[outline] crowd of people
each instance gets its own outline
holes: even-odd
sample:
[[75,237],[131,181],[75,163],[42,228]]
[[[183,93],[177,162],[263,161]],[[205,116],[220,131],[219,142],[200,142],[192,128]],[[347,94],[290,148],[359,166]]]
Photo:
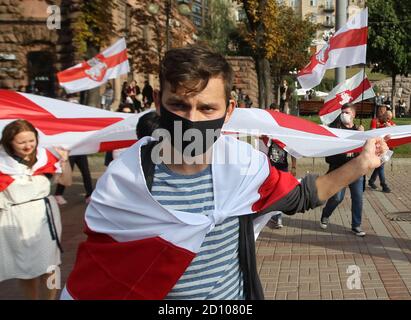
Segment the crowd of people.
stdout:
[[[68,151],[57,148],[53,154],[38,146],[38,131],[27,121],[17,120],[6,126],[2,133],[0,156],[3,174],[8,174],[8,182],[0,192],[0,244],[0,281],[16,278],[21,279],[27,298],[55,298],[56,291],[48,291],[46,296],[41,296],[40,291],[45,289],[49,266],[61,264],[60,252],[59,210],[49,195],[52,181],[59,183],[55,194],[58,200],[70,182],[71,168],[76,164],[81,170],[86,191],[88,223],[88,240],[80,246],[77,260],[62,295],[62,299],[108,297],[187,299],[264,299],[263,290],[257,273],[253,223],[255,217],[267,215],[277,227],[282,227],[281,216],[304,212],[324,204],[320,224],[321,228],[326,229],[332,214],[343,199],[346,187],[350,188],[352,203],[352,232],[358,236],[365,236],[361,223],[364,177],[368,170],[375,169],[380,178],[384,176],[381,158],[388,147],[382,138],[368,140],[361,153],[350,153],[328,157],[329,171],[323,176],[309,174],[296,180],[296,160],[291,156],[291,171],[289,167],[288,155],[278,141],[261,136],[263,154],[245,143],[228,137],[222,143],[250,152],[267,166],[267,181],[273,182],[265,186],[265,195],[256,207],[252,196],[247,196],[246,192],[257,193],[262,177],[250,176],[246,184],[228,170],[219,174],[214,171],[209,152],[215,141],[200,141],[205,150],[197,154],[191,154],[180,163],[172,156],[169,162],[155,162],[150,153],[160,145],[171,152],[180,152],[174,130],[170,131],[172,140],[151,141],[144,138],[158,128],[170,129],[177,120],[182,122],[183,133],[194,128],[200,130],[220,130],[224,123],[229,120],[235,107],[252,107],[250,97],[232,85],[233,71],[224,57],[203,47],[193,46],[168,50],[161,66],[159,95],[155,93],[147,80],[142,92],[135,81],[123,83],[119,112],[140,112],[155,104],[157,112],[148,113],[141,118],[136,129],[136,135],[140,142],[128,150],[140,150],[136,154],[119,150],[111,156],[125,160],[110,164],[93,193],[88,165],[81,156],[69,157]],[[173,255],[161,265],[157,258],[140,257],[149,268],[134,268],[126,258],[128,252],[141,250],[141,233],[148,236],[146,244],[170,232],[170,238],[182,236],[177,230],[187,230],[198,237],[200,223],[211,220],[197,251],[182,264]],[[96,272],[94,262],[87,260],[86,255],[98,256],[106,250],[117,257],[119,261],[106,261],[105,272],[123,274],[125,279],[140,279],[129,284]],[[342,114],[331,126],[347,130],[365,130],[362,126],[354,126],[355,108],[351,103],[342,107]],[[393,125],[389,112],[380,107],[377,126]],[[288,88],[284,88],[279,105],[273,104],[270,108],[275,112],[283,112]],[[47,153],[50,164],[46,170],[40,168],[40,156]],[[108,235],[97,228],[103,224],[106,218],[109,222]],[[145,200],[150,211],[149,216],[139,208]],[[136,230],[127,219],[141,219]],[[215,203],[230,204],[227,213]],[[128,251],[122,245],[119,239],[128,239]],[[168,250],[174,250],[176,246],[160,243]],[[113,185],[117,188],[111,199],[109,191]],[[120,236],[113,243],[110,232]],[[227,188],[242,195],[241,199],[232,194]],[[368,182],[373,187],[375,171]],[[149,282],[148,278],[159,279],[158,283]],[[183,57],[186,64],[177,63]],[[111,180],[111,186],[103,182]],[[156,211],[162,213],[157,219]],[[134,183],[128,184],[130,178]]]

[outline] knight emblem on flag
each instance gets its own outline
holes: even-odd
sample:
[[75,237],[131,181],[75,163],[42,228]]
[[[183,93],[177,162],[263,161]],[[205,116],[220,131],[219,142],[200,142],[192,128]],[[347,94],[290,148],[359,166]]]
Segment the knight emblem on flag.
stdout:
[[86,75],[91,79],[95,81],[99,81],[99,82],[103,80],[108,68],[107,64],[104,61],[104,56],[100,55],[95,57],[94,57],[86,62],[86,63],[90,68],[86,70],[85,71]]

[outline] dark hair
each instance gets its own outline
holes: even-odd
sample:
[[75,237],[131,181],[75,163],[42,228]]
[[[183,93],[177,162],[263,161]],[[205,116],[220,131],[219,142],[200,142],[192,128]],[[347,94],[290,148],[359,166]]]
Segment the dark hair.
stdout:
[[163,88],[166,80],[172,87],[174,93],[178,87],[182,87],[189,93],[196,92],[201,92],[207,85],[210,78],[213,77],[221,76],[224,82],[225,95],[227,104],[230,98],[231,89],[233,85],[233,72],[231,66],[222,55],[214,52],[210,49],[206,47],[197,45],[193,45],[185,47],[172,49],[166,52],[165,56],[161,64],[160,73],[160,87]]
[[341,107],[341,111],[342,110],[349,108],[353,110],[355,113],[356,111],[356,106],[354,104],[350,103],[346,103]]
[[148,112],[148,113],[142,116],[139,120],[137,124],[136,129],[137,139],[140,139],[146,136],[151,136],[153,132],[154,131],[159,128],[159,122],[160,116],[155,112]]
[[270,110],[279,110],[280,109],[278,105],[275,103],[271,103],[269,107]]
[[38,132],[33,125],[29,122],[23,119],[19,119],[12,122],[6,125],[2,131],[1,144],[6,152],[10,156],[14,156],[14,150],[12,145],[12,141],[13,141],[16,135],[22,132],[27,132],[27,131],[35,133],[36,143],[36,147],[33,151],[29,156],[29,161],[24,163],[31,168],[35,164],[37,160],[36,156],[38,143]]

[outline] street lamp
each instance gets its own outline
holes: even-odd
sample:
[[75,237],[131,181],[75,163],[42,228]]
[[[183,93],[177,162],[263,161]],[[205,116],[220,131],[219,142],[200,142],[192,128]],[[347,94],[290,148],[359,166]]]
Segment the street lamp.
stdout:
[[[168,51],[170,47],[170,39],[171,41],[170,32],[170,21],[172,4],[172,0],[167,0],[165,4],[166,26],[166,50]],[[191,10],[190,6],[186,3],[188,1],[184,1],[180,0],[177,3],[177,8],[178,12],[182,15],[187,16],[191,14]],[[154,16],[158,14],[160,10],[159,4],[155,3],[148,3],[147,8],[148,12]]]

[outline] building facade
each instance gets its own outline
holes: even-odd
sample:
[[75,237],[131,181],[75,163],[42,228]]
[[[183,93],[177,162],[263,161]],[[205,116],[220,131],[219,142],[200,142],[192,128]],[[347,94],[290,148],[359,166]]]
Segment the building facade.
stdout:
[[[39,0],[0,0],[0,88],[32,92],[52,97],[58,95],[59,87],[55,74],[84,60],[84,56],[80,55],[73,40],[73,26],[77,21],[80,14],[82,0],[61,0],[57,1]],[[108,42],[112,43],[120,37],[125,37],[128,44],[137,41],[140,45],[132,50],[128,47],[128,55],[132,66],[141,65],[139,57],[150,57],[149,63],[158,66],[159,60],[165,49],[165,27],[164,0],[116,0],[112,14],[113,18],[112,35]],[[177,9],[177,1],[171,1],[170,28],[170,46],[179,46],[194,42],[193,36],[195,29],[191,19],[180,14]],[[138,68],[132,67],[132,73],[113,83],[118,90],[118,83],[135,78],[141,87],[145,80],[149,80],[154,87],[158,86],[158,68],[152,68],[151,73],[143,73]],[[135,13],[143,12],[145,16],[150,16],[146,7],[150,2],[159,5],[159,11],[157,15],[143,21],[137,20],[142,16]],[[60,20],[59,25],[54,17],[59,16]]]

